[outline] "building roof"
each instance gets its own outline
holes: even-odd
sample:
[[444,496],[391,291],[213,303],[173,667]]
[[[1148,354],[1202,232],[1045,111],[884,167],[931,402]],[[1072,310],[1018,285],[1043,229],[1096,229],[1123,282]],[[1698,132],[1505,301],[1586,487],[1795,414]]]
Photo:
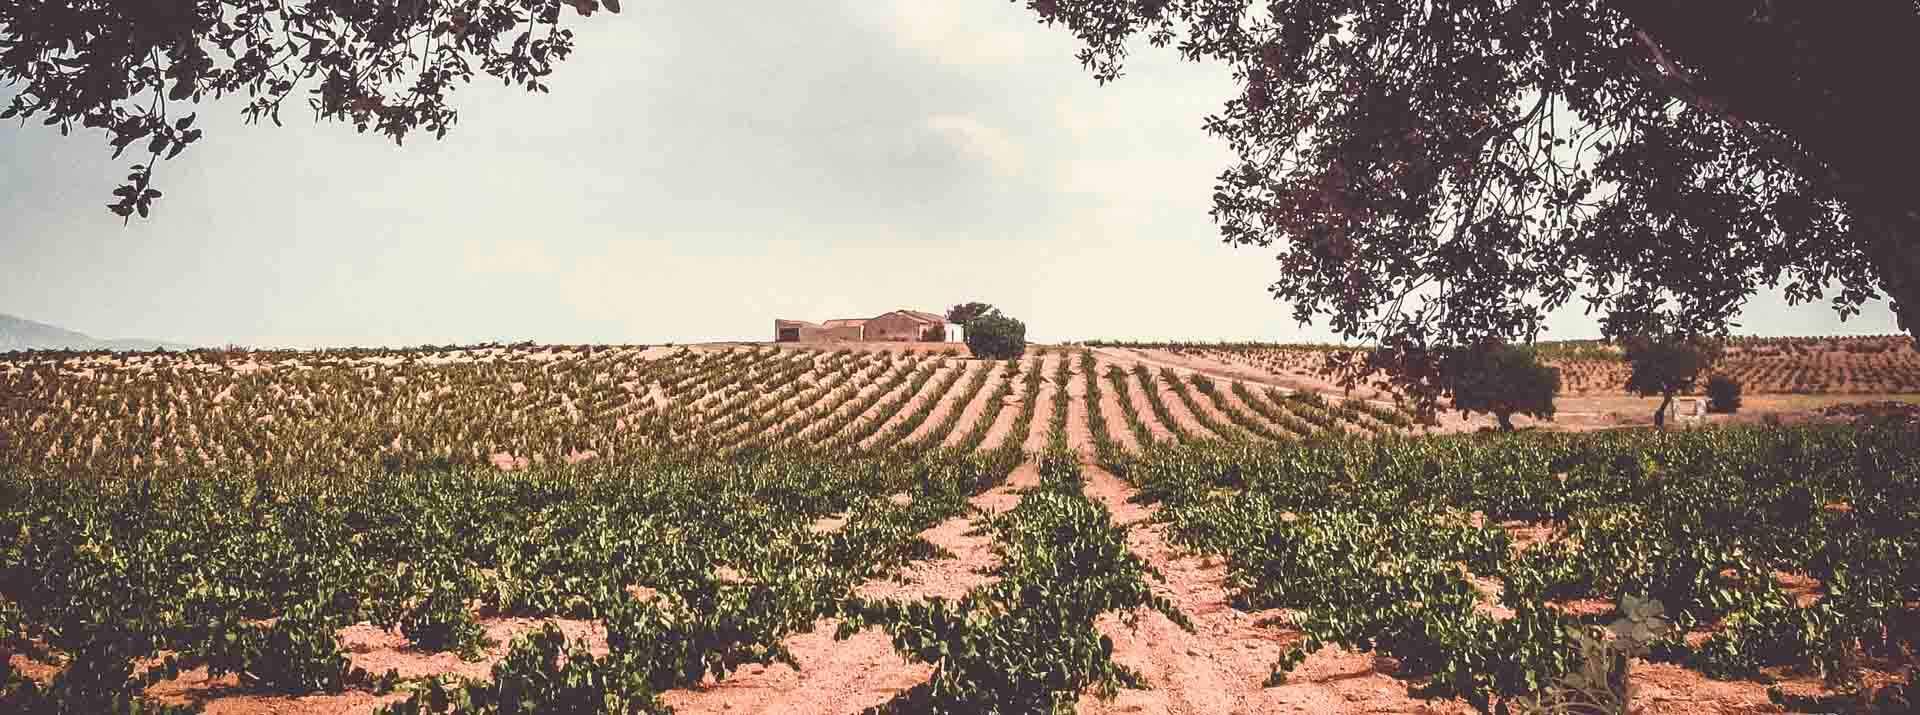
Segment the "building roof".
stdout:
[[825,327],[852,327],[864,325],[868,319],[855,318],[853,319],[833,319],[825,321],[822,325]]
[[927,312],[901,309],[882,315],[895,314],[901,314],[922,323],[946,323],[944,316]]

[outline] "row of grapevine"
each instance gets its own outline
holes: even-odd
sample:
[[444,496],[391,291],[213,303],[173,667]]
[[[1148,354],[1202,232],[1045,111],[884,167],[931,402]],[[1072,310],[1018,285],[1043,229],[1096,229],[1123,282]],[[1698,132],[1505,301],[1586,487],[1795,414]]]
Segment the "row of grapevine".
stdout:
[[[1920,552],[1920,448],[1903,429],[1833,427],[1735,428],[1669,433],[1630,432],[1319,440],[1290,446],[1228,441],[1162,445],[1128,461],[1123,475],[1164,507],[1159,514],[1179,544],[1225,558],[1248,608],[1284,608],[1304,639],[1276,665],[1276,681],[1318,648],[1333,645],[1392,656],[1429,696],[1460,696],[1483,709],[1537,691],[1577,665],[1569,628],[1605,616],[1581,610],[1575,604],[1641,598],[1664,604],[1679,632],[1654,642],[1652,656],[1725,678],[1758,678],[1769,667],[1812,668],[1837,688],[1859,683],[1863,665],[1920,647],[1920,569],[1911,555]],[[1522,545],[1501,523],[1551,523],[1558,537]],[[1799,581],[1820,586],[1811,602],[1787,586]],[[1505,586],[1489,594],[1478,583],[1489,578]]]

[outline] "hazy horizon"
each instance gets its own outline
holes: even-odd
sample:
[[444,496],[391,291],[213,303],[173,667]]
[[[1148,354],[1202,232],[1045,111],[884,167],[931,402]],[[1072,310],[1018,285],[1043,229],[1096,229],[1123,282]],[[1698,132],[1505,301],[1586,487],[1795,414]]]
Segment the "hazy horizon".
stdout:
[[[416,136],[404,148],[341,124],[316,125],[290,102],[286,127],[243,126],[233,100],[198,107],[207,138],[156,172],[163,197],[153,217],[124,226],[102,206],[133,158],[111,159],[98,131],[66,137],[37,123],[0,128],[0,197],[11,226],[0,242],[0,312],[100,337],[279,347],[507,342],[648,343],[770,339],[774,318],[818,320],[985,300],[1026,321],[1036,342],[1095,339],[1339,342],[1324,327],[1296,328],[1286,305],[1270,300],[1271,254],[1222,246],[1208,214],[1214,177],[1233,156],[1200,125],[1232,92],[1226,68],[1180,62],[1173,50],[1140,49],[1122,80],[1101,88],[1074,60],[1074,41],[1013,3],[909,1],[738,7],[647,4],[577,22],[577,52],[551,77],[552,95],[531,95],[482,81],[453,95],[462,120],[443,142]],[[1843,324],[1824,301],[1790,308],[1775,291],[1751,301],[1734,332],[1761,336],[1901,333],[1883,301]],[[1550,318],[1544,340],[1592,338],[1598,332],[1577,299]]]

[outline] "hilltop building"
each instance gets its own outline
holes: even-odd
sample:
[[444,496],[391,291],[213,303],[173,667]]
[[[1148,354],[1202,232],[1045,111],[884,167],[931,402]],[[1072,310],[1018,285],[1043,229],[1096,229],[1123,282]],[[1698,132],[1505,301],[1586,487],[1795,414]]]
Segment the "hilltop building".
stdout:
[[816,324],[808,321],[781,319],[775,319],[775,342],[944,342],[951,335],[958,335],[958,326],[949,326],[943,315],[911,310],[896,310],[870,318],[835,319]]

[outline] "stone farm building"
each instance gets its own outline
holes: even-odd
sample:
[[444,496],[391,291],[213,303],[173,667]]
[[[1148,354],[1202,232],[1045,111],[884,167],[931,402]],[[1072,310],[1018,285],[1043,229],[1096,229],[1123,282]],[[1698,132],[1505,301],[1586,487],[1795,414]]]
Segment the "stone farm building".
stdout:
[[826,342],[839,341],[862,342],[944,342],[950,334],[946,320],[942,315],[920,311],[896,310],[872,318],[856,319],[836,319],[817,324],[806,321],[775,319],[775,342]]

